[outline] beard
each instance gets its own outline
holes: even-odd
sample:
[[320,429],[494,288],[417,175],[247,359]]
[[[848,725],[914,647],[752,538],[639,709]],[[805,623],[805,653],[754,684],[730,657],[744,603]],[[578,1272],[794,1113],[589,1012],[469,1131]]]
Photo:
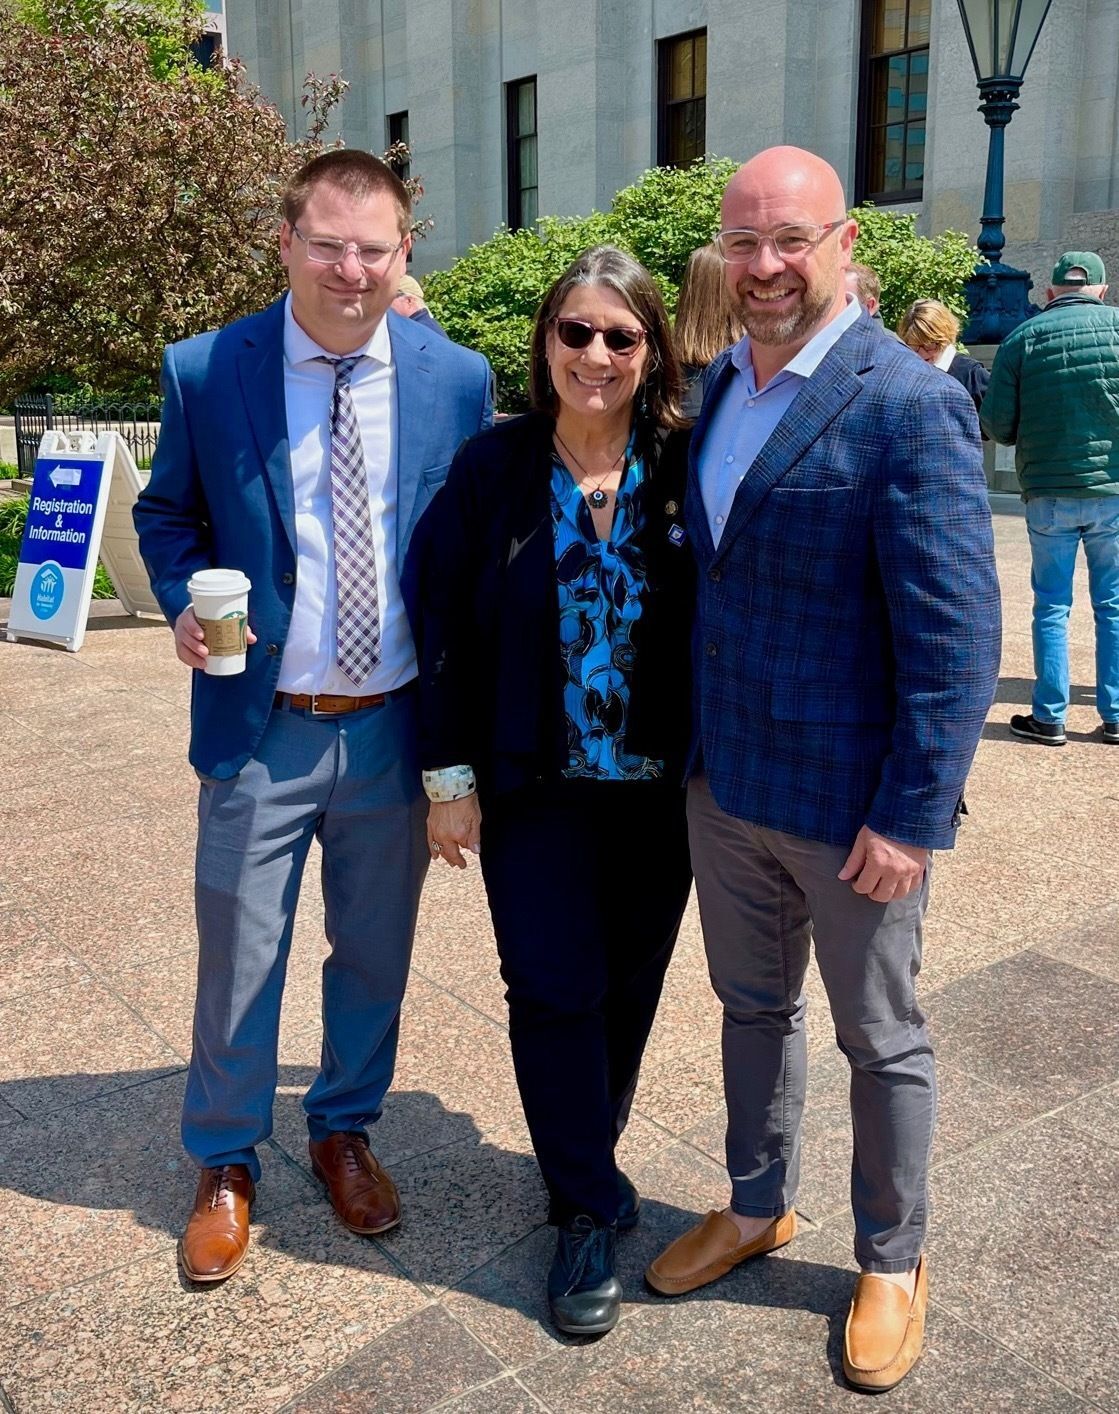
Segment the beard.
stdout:
[[827,279],[821,280],[813,288],[797,276],[796,283],[801,292],[801,300],[793,310],[769,313],[752,304],[748,305],[744,297],[746,292],[763,292],[788,283],[790,277],[786,274],[764,282],[747,278],[738,285],[737,313],[750,339],[760,344],[780,346],[795,342],[811,333],[831,307],[836,297],[835,287],[829,289]]

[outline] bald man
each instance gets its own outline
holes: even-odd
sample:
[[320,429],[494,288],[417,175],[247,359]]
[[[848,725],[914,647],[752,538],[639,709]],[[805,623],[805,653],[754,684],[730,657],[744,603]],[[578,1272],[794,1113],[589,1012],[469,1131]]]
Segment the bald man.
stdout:
[[665,1295],[690,1291],[793,1238],[806,1068],[804,979],[813,938],[838,1042],[851,1067],[856,1284],[845,1335],[844,1372],[856,1387],[887,1390],[904,1377],[921,1352],[926,1301],[927,1172],[935,1109],[934,1057],[915,993],[932,851],[953,846],[967,774],[997,681],[1001,614],[975,407],[961,386],[879,333],[843,284],[856,234],[836,172],[810,152],[777,147],[740,167],[725,191],[718,245],[746,336],[713,364],[694,437],[687,519],[700,570],[696,637],[697,719],[688,804],[692,856],[711,977],[722,1006],[730,1204],[679,1238],[648,1268],[647,1281]]

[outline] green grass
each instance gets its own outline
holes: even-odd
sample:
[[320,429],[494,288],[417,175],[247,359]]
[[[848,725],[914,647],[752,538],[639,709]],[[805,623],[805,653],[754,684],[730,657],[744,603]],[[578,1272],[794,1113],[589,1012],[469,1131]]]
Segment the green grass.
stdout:
[[[20,547],[29,504],[29,496],[23,496],[0,499],[0,598],[10,598],[13,592]],[[96,570],[92,598],[97,599],[116,598],[115,590],[103,566],[99,563]]]

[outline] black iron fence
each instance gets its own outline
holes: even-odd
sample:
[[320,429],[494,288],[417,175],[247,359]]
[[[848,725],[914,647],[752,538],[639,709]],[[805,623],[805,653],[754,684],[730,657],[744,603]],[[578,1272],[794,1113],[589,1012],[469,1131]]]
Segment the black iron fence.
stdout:
[[109,430],[119,431],[138,463],[150,462],[158,438],[161,409],[161,402],[122,402],[102,401],[79,403],[46,395],[25,395],[16,399],[14,406],[14,427],[20,476],[29,477],[33,474],[35,459],[43,432],[54,429],[68,432],[86,430],[98,433]]

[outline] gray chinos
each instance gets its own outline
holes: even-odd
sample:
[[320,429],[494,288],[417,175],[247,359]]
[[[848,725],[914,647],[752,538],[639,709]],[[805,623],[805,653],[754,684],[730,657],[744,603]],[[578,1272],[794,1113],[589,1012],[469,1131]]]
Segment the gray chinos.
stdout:
[[800,1131],[807,1072],[804,980],[813,940],[839,1043],[851,1066],[850,1100],[854,1138],[851,1193],[855,1222],[855,1258],[864,1270],[885,1273],[913,1269],[921,1254],[928,1218],[928,1164],[937,1103],[932,1048],[915,993],[929,880],[902,901],[877,904],[836,878],[850,851],[752,824],[724,813],[711,796],[705,777],[696,777],[689,784],[688,811],[690,846],[711,979],[724,1008],[723,1059],[728,1116],[727,1153],[734,1212],[765,1217],[784,1214],[795,1202],[799,1173]]

